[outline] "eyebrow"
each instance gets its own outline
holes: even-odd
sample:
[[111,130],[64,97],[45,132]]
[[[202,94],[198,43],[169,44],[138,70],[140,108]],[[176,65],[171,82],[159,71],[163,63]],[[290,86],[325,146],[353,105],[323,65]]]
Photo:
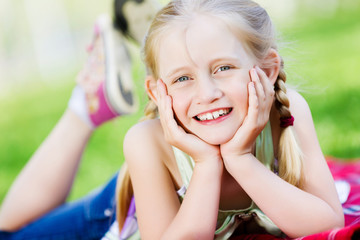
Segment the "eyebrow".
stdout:
[[[241,64],[241,59],[239,59],[235,54],[234,56],[224,57],[219,57],[214,59],[210,61],[210,65],[212,65],[218,62],[224,62],[229,61],[236,62],[240,64]],[[166,78],[170,78],[175,75],[176,75],[180,72],[184,71],[188,71],[190,67],[191,66],[184,66],[176,68],[175,68],[169,72],[169,73],[165,75]]]
[[222,57],[216,58],[210,61],[210,65],[212,65],[218,62],[224,62],[229,61],[236,62],[240,64],[241,64],[241,59],[239,59],[235,54],[234,56],[226,57]]
[[172,70],[167,74],[166,75],[165,77],[167,78],[171,78],[173,76],[178,74],[178,73],[189,69],[189,66],[181,66],[183,67],[179,67]]

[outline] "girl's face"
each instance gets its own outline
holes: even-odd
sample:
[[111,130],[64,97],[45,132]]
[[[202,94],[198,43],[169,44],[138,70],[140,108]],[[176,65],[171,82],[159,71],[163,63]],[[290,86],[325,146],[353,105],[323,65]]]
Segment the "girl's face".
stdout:
[[241,42],[221,20],[205,16],[197,16],[186,29],[179,26],[174,28],[161,40],[158,63],[159,67],[159,75],[166,85],[168,92],[173,101],[173,108],[177,121],[185,130],[194,134],[208,143],[216,145],[225,143],[231,139],[242,124],[247,114],[248,106],[248,93],[247,86],[250,80],[249,71],[255,64],[255,60],[247,54]]

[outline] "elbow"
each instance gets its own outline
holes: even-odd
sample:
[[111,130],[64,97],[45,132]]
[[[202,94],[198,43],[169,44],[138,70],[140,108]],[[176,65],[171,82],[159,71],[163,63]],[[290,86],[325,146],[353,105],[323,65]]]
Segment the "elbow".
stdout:
[[344,214],[343,213],[341,208],[341,213],[339,210],[339,213],[335,214],[335,216],[329,220],[328,224],[328,228],[325,230],[330,230],[339,228],[343,228],[345,224]]
[[203,240],[214,240],[215,230],[216,225],[212,226],[210,226],[206,224],[205,225],[201,224],[202,225],[193,224],[192,226],[188,226],[188,230],[185,238],[181,238],[184,239]]
[[334,216],[334,218],[328,219],[330,220],[326,222],[322,225],[324,226],[319,226],[319,229],[321,229],[317,232],[324,232],[329,231],[335,229],[343,228],[344,227],[345,219],[344,221],[344,216],[343,214],[339,215],[341,214]]
[[195,231],[190,231],[180,238],[178,239],[182,239],[197,240],[210,240],[214,239],[214,235],[213,233],[211,234],[205,232]]
[[332,228],[343,228],[345,225],[345,220],[344,215],[343,213],[339,215],[334,223],[334,227]]
[[[176,229],[179,231],[175,231],[178,233],[174,234],[173,231],[171,234],[168,232],[164,234],[161,238],[162,240],[171,239],[175,239],[200,240],[210,240],[214,239],[214,231],[210,231],[210,229],[192,228],[187,228],[186,230],[184,229]],[[176,237],[173,236],[176,235]]]
[[189,233],[184,233],[176,237],[172,236],[170,239],[169,236],[164,237],[160,238],[163,240],[172,239],[176,239],[183,240],[181,239],[194,240],[210,240],[214,239],[214,234],[211,235],[211,236],[207,234],[205,235],[206,234]]
[[207,239],[211,240],[214,239],[214,233],[210,232],[210,234],[208,230],[208,232],[197,232],[199,231],[192,233],[190,236],[190,238],[184,238],[186,239],[203,240]]
[[332,231],[330,230],[336,229],[343,228],[345,223],[344,216],[343,214],[340,214],[333,217],[323,221],[318,221],[317,224],[313,224],[312,227],[308,226],[304,229],[295,229],[297,230],[286,232],[285,230],[284,232],[288,237],[293,238],[298,238],[306,236],[323,232]]

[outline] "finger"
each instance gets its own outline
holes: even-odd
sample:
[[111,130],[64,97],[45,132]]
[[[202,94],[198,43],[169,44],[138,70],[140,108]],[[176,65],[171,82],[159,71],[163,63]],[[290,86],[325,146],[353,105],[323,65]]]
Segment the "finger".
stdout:
[[164,83],[160,78],[157,83],[158,84],[159,100],[159,109],[160,121],[163,127],[164,133],[166,137],[166,138],[170,143],[174,143],[185,134],[185,131],[179,126],[174,117],[174,113],[172,107],[172,101],[171,96],[167,95],[166,85]]
[[174,114],[172,108],[172,101],[171,97],[167,94],[167,91],[165,83],[160,79],[158,81],[159,90],[161,101],[163,113],[163,116],[166,122],[169,123],[176,122],[174,118]]
[[161,110],[165,110],[166,102],[166,97],[168,96],[166,86],[164,82],[160,79],[157,82],[157,90],[159,97],[158,95],[159,99],[159,105],[160,105],[159,107],[163,109]]
[[257,72],[261,82],[264,89],[265,95],[268,96],[274,96],[274,87],[272,83],[266,74],[260,67],[256,66],[255,68]]
[[258,66],[255,67],[255,68],[257,72],[265,92],[265,97],[261,103],[264,110],[264,118],[267,122],[269,116],[271,107],[273,103],[275,93],[273,84],[272,83],[264,71]]
[[257,121],[258,112],[259,108],[259,102],[257,94],[254,83],[250,82],[248,86],[249,96],[249,105],[247,119],[248,120],[254,123],[258,122]]
[[176,130],[178,130],[178,125],[174,117],[174,113],[172,107],[172,101],[171,97],[167,95],[165,98],[164,102],[165,104],[165,115],[164,113],[165,120],[168,126],[170,131],[173,133],[175,133]]
[[246,116],[242,125],[237,132],[233,138],[239,141],[242,141],[243,145],[246,145],[253,140],[251,139],[253,138],[249,139],[249,136],[252,136],[253,130],[255,126],[255,128],[257,127],[259,106],[258,99],[256,93],[255,84],[251,81],[248,85],[248,90],[249,94],[248,101],[248,111],[247,116]]
[[161,87],[162,88],[160,80],[158,80],[157,83],[157,100],[156,105],[157,103],[158,110],[160,117],[160,121],[161,119],[161,117],[164,111],[163,110],[164,106],[163,101],[163,95],[162,91]]
[[[157,100],[158,109],[160,117],[160,120],[163,125],[163,127],[166,127],[166,121],[167,117],[166,116],[166,89],[165,91],[164,83],[159,79],[157,82],[158,102]],[[166,130],[166,129],[167,128],[163,129]]]
[[162,98],[163,99],[166,94],[166,89],[164,85],[165,85],[163,81],[160,79],[158,79],[157,82],[157,89],[160,100],[160,102]]
[[251,80],[255,83],[255,89],[258,97],[261,101],[261,102],[265,100],[265,92],[261,81],[260,80],[259,76],[255,68],[252,68],[250,71]]

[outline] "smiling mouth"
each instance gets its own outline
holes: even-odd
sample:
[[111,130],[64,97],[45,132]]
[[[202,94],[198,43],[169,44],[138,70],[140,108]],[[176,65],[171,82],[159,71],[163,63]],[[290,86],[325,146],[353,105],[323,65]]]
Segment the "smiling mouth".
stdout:
[[205,121],[214,120],[220,118],[220,117],[228,115],[232,110],[232,108],[223,108],[225,109],[220,109],[212,112],[208,112],[203,114],[200,114],[194,117],[197,121]]

